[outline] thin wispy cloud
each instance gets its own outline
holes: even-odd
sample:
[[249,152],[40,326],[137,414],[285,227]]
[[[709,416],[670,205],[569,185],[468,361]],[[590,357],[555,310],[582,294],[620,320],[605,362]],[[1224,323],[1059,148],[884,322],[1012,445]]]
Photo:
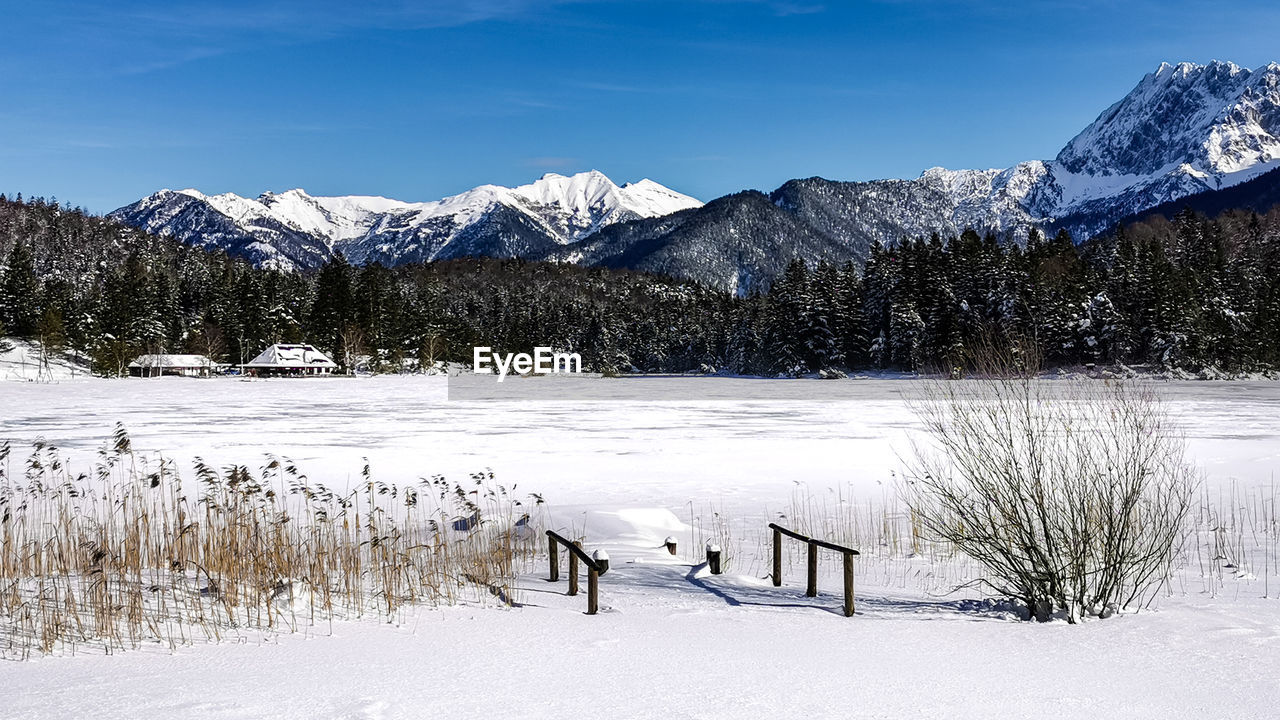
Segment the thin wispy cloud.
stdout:
[[735,97],[740,95],[740,88],[730,87],[725,84],[714,85],[706,84],[676,84],[650,85],[595,81],[566,81],[562,85],[569,90],[584,91],[588,93],[605,93],[625,95],[690,95],[726,97]]
[[356,4],[331,0],[278,0],[263,2],[235,1],[216,4],[179,0],[159,7],[146,3],[114,5],[107,11],[95,13],[101,19],[109,15],[150,30],[164,29],[199,33],[238,32],[277,32],[318,35],[337,34],[346,29],[374,28],[413,29],[458,26],[487,20],[517,18],[548,8],[585,0],[442,0],[410,3],[397,0],[372,0]]
[[[56,55],[72,54],[99,59],[84,69],[94,74],[133,75],[162,70],[223,54],[248,51],[265,44],[286,44],[335,38],[363,30],[408,30],[455,27],[492,20],[521,20],[561,5],[580,3],[591,0],[440,0],[425,2],[405,2],[401,0],[373,0],[356,4],[331,0],[278,0],[262,2],[235,0],[215,4],[182,0],[160,4],[130,0],[108,4],[78,0],[53,0],[43,5],[39,17],[31,27],[9,27],[8,33],[48,38],[47,51]],[[41,62],[38,58],[28,57],[27,62]]]
[[826,7],[820,4],[773,3],[771,5],[775,14],[781,17],[796,15],[809,15],[824,12]]
[[782,17],[797,15],[809,15],[823,12],[827,9],[824,4],[818,3],[795,2],[774,0],[703,0],[703,2],[722,5],[750,5],[763,6],[769,9],[775,16]]
[[660,92],[655,88],[649,88],[631,85],[601,82],[586,81],[582,82],[572,82],[566,83],[569,87],[586,90],[619,93],[647,93]]
[[119,65],[113,69],[115,73],[121,75],[140,75],[166,69],[191,62],[217,56],[223,54],[226,50],[210,47],[208,48],[194,48],[172,55],[165,56],[130,64]]
[[689,156],[669,158],[672,162],[685,163],[719,163],[734,160],[732,156],[720,154],[702,154]]
[[532,168],[545,170],[558,169],[563,169],[579,165],[579,159],[572,157],[546,156],[540,157],[530,157],[524,159],[524,166]]
[[505,103],[516,108],[537,109],[562,109],[561,105],[555,102],[541,98],[525,96],[513,94],[508,94],[504,99]]

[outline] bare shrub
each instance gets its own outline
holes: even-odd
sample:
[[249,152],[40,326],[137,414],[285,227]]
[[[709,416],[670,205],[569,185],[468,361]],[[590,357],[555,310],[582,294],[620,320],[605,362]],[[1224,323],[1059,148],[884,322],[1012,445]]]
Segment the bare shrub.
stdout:
[[916,443],[905,477],[904,490],[915,521],[929,540],[947,543],[979,562],[986,570],[981,582],[997,593],[1025,603],[1030,617],[1045,621],[1060,610],[1071,623],[1086,615],[1106,617],[1118,609],[1147,606],[1166,580],[1185,533],[1185,524],[1196,485],[1196,473],[1185,459],[1185,445],[1153,391],[1132,382],[1036,379],[1031,372],[1005,369],[975,380],[930,382],[912,406],[927,430],[929,441]]

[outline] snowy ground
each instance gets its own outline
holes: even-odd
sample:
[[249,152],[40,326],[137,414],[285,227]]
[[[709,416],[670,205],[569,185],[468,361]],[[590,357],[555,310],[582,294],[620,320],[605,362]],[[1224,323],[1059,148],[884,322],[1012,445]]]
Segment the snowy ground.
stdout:
[[[523,580],[517,609],[475,606],[420,611],[393,625],[364,621],[223,645],[0,663],[0,717],[432,717],[451,716],[774,717],[793,714],[814,717],[1273,717],[1280,697],[1280,581],[1256,569],[1252,576],[1215,568],[1216,581],[1190,565],[1154,611],[1076,626],[1026,624],[968,594],[938,596],[943,581],[924,574],[959,571],[870,556],[858,565],[858,615],[848,620],[837,613],[839,584],[826,567],[820,599],[804,599],[802,572],[795,566],[782,590],[767,585],[757,561],[763,535],[741,537],[728,575],[708,578],[686,553],[716,513],[759,528],[801,495],[882,499],[915,422],[903,399],[911,381],[757,381],[710,378],[669,379],[671,400],[640,403],[446,403],[443,377],[287,381],[164,379],[68,382],[51,385],[0,383],[0,436],[17,444],[12,462],[22,462],[21,444],[42,436],[85,462],[118,420],[127,426],[137,447],[216,463],[261,464],[264,451],[292,457],[315,479],[331,483],[358,476],[366,456],[378,478],[399,483],[438,472],[454,478],[488,466],[503,481],[546,496],[559,524],[585,528],[590,546],[609,549],[614,569],[601,580],[602,614],[584,616],[585,597],[564,597],[565,582],[549,585],[538,567]],[[1159,386],[1186,430],[1192,454],[1205,469],[1207,493],[1265,492],[1280,461],[1280,382],[1184,383]],[[740,400],[690,401],[690,383],[719,383]],[[673,558],[657,548],[667,534],[681,539],[682,556]]]
[[39,344],[10,337],[0,336],[0,382],[50,382],[83,379],[89,377],[88,363],[80,362],[62,353],[49,353],[47,358]]
[[832,595],[811,602],[794,583],[780,592],[743,579],[709,583],[710,590],[684,580],[688,568],[635,564],[619,568],[601,579],[605,611],[595,616],[582,615],[583,599],[553,593],[564,588],[531,579],[524,606],[512,610],[459,608],[423,612],[402,626],[350,622],[315,636],[287,635],[270,642],[130,653],[112,657],[49,658],[0,666],[7,692],[0,714],[15,718],[261,717],[406,718],[468,717],[749,718],[802,717],[831,718],[1260,718],[1275,717],[1280,631],[1275,602],[1191,599],[1174,609],[1074,627],[1059,623],[1045,626],[1010,621],[998,613],[977,612],[956,601],[900,597],[865,589],[857,617],[848,619],[827,610],[839,603]]

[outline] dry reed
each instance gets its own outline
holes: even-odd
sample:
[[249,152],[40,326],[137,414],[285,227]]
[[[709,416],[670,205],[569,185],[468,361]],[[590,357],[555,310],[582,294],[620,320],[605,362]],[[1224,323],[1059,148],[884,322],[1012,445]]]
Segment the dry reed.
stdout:
[[439,475],[403,487],[375,480],[367,464],[354,488],[341,490],[311,481],[289,460],[269,456],[257,473],[239,465],[216,469],[196,459],[193,478],[183,481],[173,461],[136,453],[124,428],[119,425],[88,473],[75,474],[56,448],[39,440],[16,474],[9,444],[0,444],[0,657],[13,658],[84,649],[111,652],[153,643],[173,647],[200,641],[216,641],[248,630],[288,632],[343,618],[372,616],[394,622],[405,608],[495,597],[510,605],[518,572],[535,555],[544,512],[540,498],[523,501],[487,473],[475,473],[467,483],[451,483]]

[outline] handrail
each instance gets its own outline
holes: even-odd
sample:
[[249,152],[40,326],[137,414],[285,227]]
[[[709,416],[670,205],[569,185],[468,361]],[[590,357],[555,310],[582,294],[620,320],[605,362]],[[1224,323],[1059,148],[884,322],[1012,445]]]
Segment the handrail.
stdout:
[[587,554],[582,548],[580,543],[566,538],[551,530],[545,530],[548,538],[550,569],[550,582],[559,580],[559,569],[558,546],[562,545],[570,551],[569,566],[569,589],[567,594],[571,596],[578,594],[578,561],[584,562],[588,569],[588,605],[587,614],[596,614],[598,610],[598,577],[608,571],[609,565],[607,557],[602,551],[597,551],[598,559]]
[[859,556],[860,552],[856,550],[832,543],[816,539],[809,539],[811,544],[838,552],[855,556]]
[[842,553],[844,596],[843,610],[846,617],[854,616],[854,593],[853,558],[860,555],[859,551],[833,543],[812,538],[770,522],[768,526],[773,532],[773,567],[772,578],[774,587],[780,587],[782,583],[782,535],[787,536],[805,543],[807,547],[807,581],[806,596],[817,597],[817,584],[818,548],[824,548]]
[[547,530],[546,535],[553,540],[564,546],[588,567],[603,573],[596,561],[583,550],[578,543],[571,541],[555,532],[551,530]]
[[769,523],[768,527],[773,530],[780,532],[788,536],[806,543],[810,541],[809,537],[782,527],[774,523]]
[[774,523],[769,523],[768,527],[783,534],[806,543],[810,543],[838,552],[855,555],[860,555],[859,551],[854,549],[825,541],[812,538],[780,526]]

